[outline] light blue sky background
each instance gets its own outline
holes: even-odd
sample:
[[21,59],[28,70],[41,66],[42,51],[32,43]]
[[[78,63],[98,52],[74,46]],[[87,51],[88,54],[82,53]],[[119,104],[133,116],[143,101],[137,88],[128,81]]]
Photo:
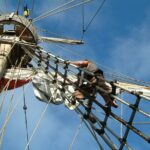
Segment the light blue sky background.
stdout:
[[[81,46],[66,46],[69,51],[66,51],[55,46],[56,45],[41,44],[46,50],[52,52],[56,55],[71,60],[77,60],[87,58],[92,60],[101,66],[106,69],[106,66],[118,72],[149,82],[150,78],[149,66],[150,62],[149,55],[150,57],[150,27],[150,0],[106,0],[104,7],[95,19],[85,34],[84,39],[85,44]],[[30,150],[67,150],[72,141],[77,128],[80,124],[80,120],[76,113],[65,108],[63,105],[59,106],[50,105],[47,110],[41,123],[30,145]],[[81,7],[78,7],[65,12],[48,17],[35,23],[36,26],[45,30],[56,33],[65,37],[68,37],[76,39],[80,39],[82,34],[82,22]],[[21,103],[13,115],[7,127],[2,147],[3,150],[20,150],[24,149],[26,142],[25,124],[24,121],[23,104]],[[46,105],[39,101],[34,97],[31,85],[25,87],[27,87],[26,97],[28,109],[27,111],[29,127],[29,134],[31,134],[38,120],[40,115]],[[97,150],[98,146],[84,125],[83,125],[80,131],[78,138],[73,146],[73,150]],[[34,12],[31,12],[33,18],[68,1],[66,0],[35,0]],[[132,147],[137,150],[145,149],[146,150],[150,149],[150,145],[132,133],[130,135],[129,142]],[[85,26],[86,26],[97,9],[101,1],[102,0],[95,0],[86,6],[85,7]],[[17,0],[0,0],[0,11],[5,12],[5,11],[10,12],[16,10]],[[22,90],[22,88],[15,91],[17,94],[14,98],[14,102],[19,101],[17,100],[23,101],[23,99],[18,97]],[[144,132],[150,135],[150,129],[148,124],[144,126],[140,127]],[[110,125],[114,128],[117,133],[119,133],[118,128],[120,128],[119,124],[114,124],[110,119]],[[150,113],[149,108],[149,103],[141,104],[141,107]],[[5,114],[5,106],[1,114],[2,121]],[[29,6],[31,9],[33,0],[28,0]],[[139,115],[136,121],[143,121]],[[115,110],[115,112],[120,114],[120,109]],[[42,34],[46,36],[52,36],[52,34]],[[5,103],[9,103],[8,102],[8,95]],[[22,6],[20,10],[22,14]],[[124,115],[125,119],[128,116]],[[128,110],[125,107],[124,110]]]

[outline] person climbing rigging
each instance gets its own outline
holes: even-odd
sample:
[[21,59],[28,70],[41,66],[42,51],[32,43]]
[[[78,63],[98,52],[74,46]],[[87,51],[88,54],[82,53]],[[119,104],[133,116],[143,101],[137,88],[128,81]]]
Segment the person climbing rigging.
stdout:
[[[118,106],[116,102],[116,101],[111,99],[110,95],[112,92],[112,86],[108,83],[106,82],[104,78],[103,71],[95,64],[92,61],[88,60],[82,60],[78,61],[70,61],[70,64],[72,64],[78,67],[83,68],[84,68],[84,71],[83,78],[91,82],[91,84],[83,82],[78,86],[82,89],[81,90],[77,89],[75,91],[73,94],[75,98],[79,99],[77,100],[85,99],[89,94],[93,93],[93,87],[98,86],[97,92],[102,96],[106,104],[104,105],[108,106],[111,105],[113,107],[117,108]],[[94,76],[92,75],[90,74],[94,74]]]

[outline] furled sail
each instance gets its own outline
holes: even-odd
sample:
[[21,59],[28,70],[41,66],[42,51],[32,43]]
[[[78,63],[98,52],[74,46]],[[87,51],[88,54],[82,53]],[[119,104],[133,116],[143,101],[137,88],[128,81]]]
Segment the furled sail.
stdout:
[[[62,86],[63,78],[59,76],[58,75],[57,81],[58,82],[54,83],[53,75],[51,76],[50,74],[46,74],[42,71],[38,71],[38,73],[33,77],[32,81],[34,93],[37,98],[41,101],[48,103],[52,103],[56,105],[58,105],[64,103],[66,107],[67,107],[72,110],[76,108],[79,104],[77,101],[75,104],[72,103],[73,99],[72,95],[74,91],[74,87],[71,85],[67,85],[63,88],[67,89],[63,92],[62,91]],[[69,97],[66,100],[66,96]],[[67,95],[65,96],[64,96],[64,94]],[[51,74],[53,74],[52,72]]]

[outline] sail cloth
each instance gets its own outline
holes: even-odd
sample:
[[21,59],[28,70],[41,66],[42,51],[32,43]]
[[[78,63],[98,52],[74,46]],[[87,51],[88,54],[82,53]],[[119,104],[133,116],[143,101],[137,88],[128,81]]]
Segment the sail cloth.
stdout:
[[[73,101],[72,95],[74,91],[74,87],[71,85],[66,85],[64,88],[66,89],[65,92],[62,92],[62,84],[64,79],[60,76],[57,77],[57,79],[56,83],[53,82],[54,78],[54,73],[46,74],[42,71],[38,71],[38,73],[34,76],[32,80],[34,95],[41,101],[47,103],[52,103],[56,105],[58,105],[64,103],[66,107],[67,107],[72,110],[76,108],[79,104],[77,101],[75,104],[72,104],[72,99]],[[71,78],[71,81],[75,81],[75,78],[71,77],[73,78],[69,77]]]
[[34,71],[33,69],[17,68],[10,68],[12,69],[7,69],[6,73],[4,75],[0,80],[0,91],[4,90],[2,89],[7,90],[9,90],[20,87],[21,86],[22,86],[27,83],[31,81],[33,74],[34,76]]
[[[79,105],[78,101],[76,104],[72,105],[72,99],[73,101],[72,95],[74,91],[74,87],[71,85],[66,85],[64,88],[67,90],[64,92],[61,91],[62,87],[63,80],[65,80],[62,77],[58,76],[57,81],[56,83],[53,83],[53,79],[54,73],[46,74],[41,70],[35,69],[37,70],[25,68],[13,68],[11,69],[7,69],[7,70],[4,76],[0,80],[0,91],[5,90],[9,90],[17,88],[22,86],[32,81],[34,94],[39,100],[48,103],[52,103],[57,105],[60,104],[64,103],[70,110],[74,109]],[[76,77],[70,77],[71,82],[72,81],[76,81],[75,78]]]
[[150,98],[150,87],[137,85],[135,84],[126,83],[122,82],[119,82],[115,83],[118,88],[124,89],[131,92],[132,93],[139,93],[139,94]]
[[[37,98],[42,101],[48,103],[60,104],[63,103],[63,99],[61,95],[61,92],[57,89],[56,85],[52,83],[52,78],[48,77],[48,75],[47,75],[42,72],[39,72],[33,77],[32,81],[34,93]],[[58,84],[59,88],[61,87]]]
[[[0,91],[5,90],[9,90],[17,88],[22,86],[32,81],[34,94],[39,100],[48,103],[52,103],[57,105],[60,104],[64,103],[65,106],[72,110],[76,108],[79,104],[77,101],[75,104],[72,104],[72,99],[73,101],[72,95],[74,91],[74,87],[71,85],[67,85],[63,88],[67,89],[63,93],[61,90],[62,88],[63,78],[59,76],[57,78],[57,82],[55,83],[53,83],[53,79],[54,73],[45,74],[42,70],[35,69],[37,70],[26,68],[13,68],[11,69],[7,69],[7,70],[4,76],[0,80]],[[72,76],[73,77],[69,76],[70,80],[75,82],[76,80],[76,78]]]

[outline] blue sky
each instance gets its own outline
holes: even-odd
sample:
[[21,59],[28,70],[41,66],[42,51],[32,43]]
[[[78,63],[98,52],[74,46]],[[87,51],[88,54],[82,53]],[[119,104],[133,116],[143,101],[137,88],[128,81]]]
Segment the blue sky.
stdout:
[[[106,0],[106,2],[100,13],[98,14],[85,34],[84,39],[85,44],[81,46],[66,46],[68,51],[63,50],[53,44],[41,44],[46,50],[51,52],[68,60],[76,60],[88,58],[92,60],[105,70],[109,69],[149,82],[150,78],[149,66],[150,62],[149,55],[150,57],[150,33],[149,35],[150,29],[149,27],[150,23],[150,1],[146,0],[128,0],[124,1],[114,0],[116,1]],[[73,139],[75,133],[80,123],[80,119],[75,112],[69,110],[62,105],[59,106],[49,105],[48,109],[45,114],[43,119],[30,145],[30,150],[67,150]],[[82,34],[82,23],[81,6],[68,11],[48,17],[35,23],[36,27],[67,37],[76,39],[80,39]],[[24,149],[26,142],[25,124],[24,123],[23,104],[21,102],[8,124],[3,143],[2,150],[6,150],[11,149],[16,150],[20,150]],[[27,109],[29,128],[29,134],[31,134],[38,120],[40,115],[46,105],[39,101],[34,97],[31,85],[27,86],[27,93],[26,97],[28,109]],[[75,150],[81,150],[85,149],[90,150],[98,150],[98,145],[83,124],[77,139],[72,149]],[[33,13],[31,12],[33,18],[68,1],[66,0],[35,0],[35,4]],[[148,150],[150,147],[146,142],[135,135],[136,134],[130,133],[129,142],[132,147],[137,150],[143,149]],[[86,6],[85,7],[85,26],[87,25],[98,7],[100,0],[95,0]],[[5,12],[6,10],[9,12],[16,10],[16,6],[17,0],[6,0],[6,7],[4,0],[0,0],[0,11]],[[110,126],[118,133],[117,128],[120,128],[119,124],[116,124],[110,119]],[[22,89],[16,89],[16,95],[14,98],[14,103],[19,100],[24,101],[18,96]],[[147,124],[139,128],[145,133],[150,134],[150,130]],[[139,106],[149,112],[149,104],[145,102]],[[138,115],[135,121],[143,121],[141,118],[142,116]],[[5,113],[5,106],[3,111],[0,115],[3,120]],[[113,111],[120,114],[120,103],[119,108]],[[53,36],[50,34],[44,34],[39,31],[39,34],[47,36]],[[31,8],[32,1],[28,0],[29,7]],[[124,112],[123,117],[128,118],[125,112]],[[123,111],[128,111],[128,110],[125,106]],[[128,99],[128,94],[123,97]],[[23,8],[20,7],[20,14]],[[6,103],[9,100],[7,95]],[[148,122],[148,119],[143,120]],[[105,149],[108,149],[107,145]]]

